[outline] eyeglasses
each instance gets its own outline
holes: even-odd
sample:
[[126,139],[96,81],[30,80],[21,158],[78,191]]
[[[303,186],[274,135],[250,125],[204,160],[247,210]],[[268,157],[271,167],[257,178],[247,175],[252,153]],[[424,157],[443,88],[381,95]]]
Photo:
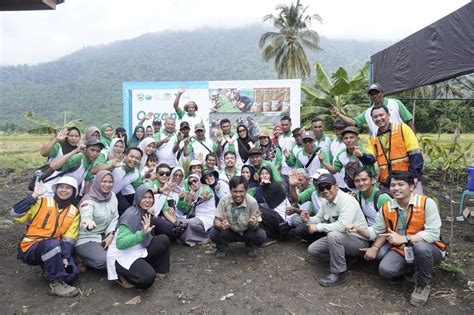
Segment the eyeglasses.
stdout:
[[309,139],[305,139],[301,141],[304,143],[311,143],[315,140]]
[[238,133],[241,133],[247,131],[245,129],[242,129],[238,130]]
[[326,190],[330,191],[333,185],[329,184],[327,184],[323,186],[318,186],[318,191],[320,192],[324,192]]
[[168,172],[160,171],[158,172],[159,176],[170,176],[171,172]]
[[194,179],[193,180],[189,180],[188,183],[190,185],[191,185],[198,182],[198,180]]

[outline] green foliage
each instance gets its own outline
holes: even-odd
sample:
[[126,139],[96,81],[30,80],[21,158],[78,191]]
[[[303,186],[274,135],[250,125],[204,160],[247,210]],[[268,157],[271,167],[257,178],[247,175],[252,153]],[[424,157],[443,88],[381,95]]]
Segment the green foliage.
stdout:
[[295,4],[287,5],[278,5],[276,8],[279,12],[276,16],[272,14],[266,15],[262,21],[270,21],[279,32],[267,32],[262,35],[259,41],[259,46],[262,50],[263,61],[267,62],[272,59],[274,60],[274,67],[279,78],[306,78],[310,76],[311,70],[305,48],[316,50],[322,50],[319,45],[320,39],[317,32],[309,29],[312,20],[316,20],[322,23],[322,18],[318,14],[310,15],[305,14],[308,6],[304,7],[299,0]]
[[310,85],[302,84],[302,90],[305,97],[301,113],[302,124],[308,123],[314,115],[324,118],[329,117],[331,107],[335,106],[342,112],[350,116],[354,116],[366,109],[367,99],[365,91],[368,84],[367,80],[369,68],[368,62],[360,69],[356,73],[351,79],[347,70],[340,66],[335,72],[328,76],[322,65],[318,61],[315,66],[316,70],[315,85]]
[[429,158],[426,162],[428,164],[436,167],[442,170],[448,170],[458,168],[464,168],[464,171],[468,165],[468,157],[471,151],[472,143],[470,143],[464,146],[458,143],[453,143],[441,144],[434,140],[429,136],[420,136],[420,144],[424,155]]

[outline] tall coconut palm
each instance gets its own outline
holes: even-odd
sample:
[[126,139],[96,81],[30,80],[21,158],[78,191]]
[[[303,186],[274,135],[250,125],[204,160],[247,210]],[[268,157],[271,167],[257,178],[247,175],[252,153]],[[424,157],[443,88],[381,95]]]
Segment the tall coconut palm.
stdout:
[[305,14],[308,6],[304,7],[299,0],[294,4],[293,2],[290,6],[281,4],[275,8],[280,12],[276,15],[270,14],[263,18],[263,22],[270,21],[279,32],[267,32],[262,35],[259,42],[259,46],[262,50],[262,56],[265,62],[274,59],[274,66],[279,78],[306,78],[310,76],[311,68],[304,47],[315,50],[321,50],[319,43],[319,36],[317,32],[308,28],[314,19],[322,24],[322,19],[318,14],[310,15]]

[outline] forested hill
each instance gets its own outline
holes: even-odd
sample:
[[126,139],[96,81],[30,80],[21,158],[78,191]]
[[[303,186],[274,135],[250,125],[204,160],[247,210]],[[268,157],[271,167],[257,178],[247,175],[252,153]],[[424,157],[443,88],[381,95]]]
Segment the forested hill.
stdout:
[[[201,29],[193,31],[168,31],[146,34],[133,39],[114,42],[110,44],[85,48],[52,62],[31,66],[16,66],[0,67],[0,129],[7,123],[13,123],[24,126],[28,123],[22,118],[23,113],[31,111],[37,115],[58,121],[62,121],[62,112],[67,109],[68,119],[83,118],[86,124],[97,124],[106,120],[117,126],[122,123],[122,81],[174,81],[272,79],[277,78],[270,63],[262,62],[258,41],[262,33],[268,30],[260,26],[233,29]],[[329,73],[341,65],[353,71],[363,64],[370,55],[388,46],[389,42],[361,42],[346,40],[333,40],[322,38],[320,43],[325,51],[308,54],[312,65],[319,60]],[[34,53],[33,46],[30,53]]]

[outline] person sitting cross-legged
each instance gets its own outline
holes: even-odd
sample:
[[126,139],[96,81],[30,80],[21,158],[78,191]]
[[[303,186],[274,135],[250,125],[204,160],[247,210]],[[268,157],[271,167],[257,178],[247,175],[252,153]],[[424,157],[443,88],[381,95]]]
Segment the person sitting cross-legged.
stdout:
[[217,246],[216,257],[221,259],[225,257],[227,252],[228,242],[244,242],[249,257],[256,257],[256,252],[255,247],[262,245],[266,238],[266,232],[259,226],[262,219],[256,200],[246,193],[249,187],[247,180],[241,176],[233,176],[229,183],[231,193],[223,197],[220,201],[217,207],[214,221],[214,225],[210,232],[210,238]]

